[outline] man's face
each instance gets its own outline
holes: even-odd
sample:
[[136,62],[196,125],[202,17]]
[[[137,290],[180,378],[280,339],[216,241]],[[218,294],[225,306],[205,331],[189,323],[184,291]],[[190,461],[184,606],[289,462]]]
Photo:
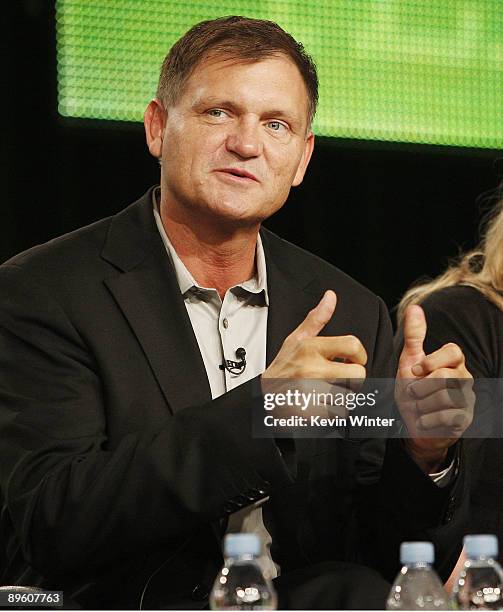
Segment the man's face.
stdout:
[[186,83],[179,100],[163,113],[158,104],[155,112],[163,114],[158,139],[148,141],[151,154],[162,156],[161,184],[165,203],[170,207],[181,207],[191,213],[207,216],[236,225],[255,224],[270,216],[284,204],[291,187],[301,182],[312,151],[314,137],[308,129],[308,98],[303,79],[295,64],[285,56],[280,55],[256,62],[248,63],[220,55],[206,59],[197,66]]

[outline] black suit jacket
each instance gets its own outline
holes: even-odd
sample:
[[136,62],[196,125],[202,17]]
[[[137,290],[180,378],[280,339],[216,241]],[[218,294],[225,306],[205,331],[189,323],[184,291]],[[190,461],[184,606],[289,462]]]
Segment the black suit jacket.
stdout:
[[[448,489],[438,489],[403,452],[399,442],[382,443],[351,440],[290,440],[254,439],[251,435],[251,414],[262,407],[258,377],[212,402],[205,370],[177,282],[152,216],[151,191],[120,213],[19,255],[0,267],[0,453],[2,582],[61,588],[83,607],[138,607],[142,596],[144,607],[204,607],[209,587],[222,561],[220,543],[226,515],[269,494],[263,515],[273,535],[273,554],[284,571],[330,558],[372,564],[390,579],[397,569],[397,544],[403,539],[434,539],[441,571],[447,572],[460,537],[460,507],[464,485],[462,475]],[[330,287],[338,293],[337,313],[322,332],[327,335],[355,334],[367,349],[369,377],[388,377],[394,374],[391,325],[383,302],[333,266],[262,229],[270,301],[267,338],[267,361],[272,360],[285,338]]]

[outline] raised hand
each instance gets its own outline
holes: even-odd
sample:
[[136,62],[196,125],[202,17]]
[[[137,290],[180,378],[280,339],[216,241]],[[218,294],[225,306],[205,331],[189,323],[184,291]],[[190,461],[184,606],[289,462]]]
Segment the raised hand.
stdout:
[[448,449],[464,432],[472,422],[475,397],[473,390],[473,378],[466,368],[464,356],[459,346],[453,343],[446,344],[433,353],[426,355],[423,348],[427,325],[424,313],[420,306],[412,305],[406,310],[404,322],[404,344],[399,361],[395,391],[395,399],[410,436],[406,441],[410,453],[418,465],[426,472],[432,472],[439,468],[445,458]]
[[[328,290],[315,308],[309,312],[304,320],[285,340],[277,355],[263,374],[262,378],[272,378],[323,379],[331,381],[339,379],[364,379],[366,375],[365,366],[367,359],[366,351],[359,339],[354,336],[340,336],[322,337],[318,335],[333,316],[336,308],[337,298],[333,291]],[[333,361],[339,359],[344,361]]]

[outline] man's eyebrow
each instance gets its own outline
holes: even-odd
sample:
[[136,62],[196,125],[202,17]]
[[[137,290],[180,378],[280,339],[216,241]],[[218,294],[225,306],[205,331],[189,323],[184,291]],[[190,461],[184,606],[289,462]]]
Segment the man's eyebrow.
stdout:
[[[197,108],[209,106],[228,108],[237,112],[241,112],[245,109],[240,104],[227,99],[216,97],[218,96],[209,96],[207,97],[202,97],[195,100],[192,105],[193,108]],[[261,114],[262,117],[284,119],[289,123],[296,125],[302,122],[300,118],[289,112],[284,109],[273,109],[264,111]]]
[[265,112],[262,114],[266,117],[283,118],[291,123],[295,123],[300,120],[294,115],[283,109],[273,109]]
[[209,106],[222,107],[229,108],[237,110],[241,110],[240,105],[235,102],[228,100],[215,96],[199,97],[193,102],[192,107],[196,108],[204,106]]

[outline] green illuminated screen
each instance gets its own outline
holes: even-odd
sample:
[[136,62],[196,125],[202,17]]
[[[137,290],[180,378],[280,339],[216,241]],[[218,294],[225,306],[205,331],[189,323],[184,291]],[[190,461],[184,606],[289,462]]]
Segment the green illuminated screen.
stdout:
[[196,22],[229,14],[237,14],[274,20],[303,43],[317,63],[320,82],[320,104],[314,127],[318,135],[350,138],[454,145],[474,147],[501,148],[503,141],[503,0],[309,0],[248,0],[187,0],[58,0],[56,4],[59,111],[63,116],[117,120],[140,121],[145,107],[156,90],[160,65],[171,45]]

